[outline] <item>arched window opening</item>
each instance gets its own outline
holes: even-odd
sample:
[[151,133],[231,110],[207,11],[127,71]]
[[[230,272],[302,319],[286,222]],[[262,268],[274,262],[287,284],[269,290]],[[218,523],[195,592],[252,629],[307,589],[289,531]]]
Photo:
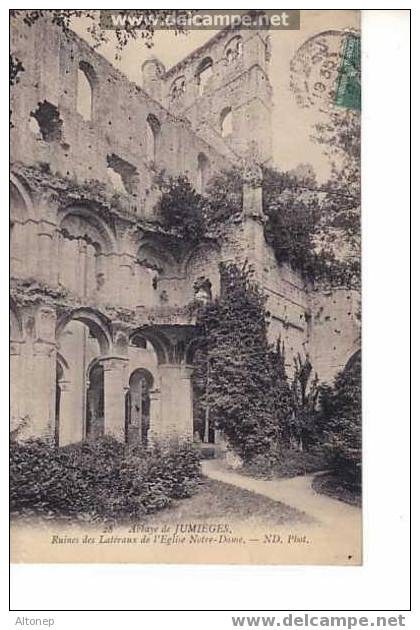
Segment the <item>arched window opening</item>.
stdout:
[[235,62],[242,56],[243,50],[243,45],[241,36],[237,36],[232,38],[226,46],[225,51],[225,60],[228,65]]
[[103,366],[97,363],[90,370],[88,376],[89,383],[87,391],[86,410],[86,437],[89,439],[96,439],[104,434],[104,371]]
[[230,107],[225,107],[222,111],[220,115],[220,128],[222,137],[227,137],[231,135],[233,131],[233,126],[232,111]]
[[198,86],[199,96],[203,95],[205,88],[213,73],[213,61],[210,57],[206,57],[199,65],[196,74]]
[[93,91],[95,80],[95,75],[92,67],[86,62],[80,62],[77,74],[77,102],[76,107],[79,114],[86,120],[92,120],[93,114]]
[[203,153],[198,154],[197,167],[197,183],[196,187],[198,192],[201,194],[205,193],[206,186],[208,182],[209,172],[210,165],[207,156]]
[[58,280],[60,284],[82,297],[103,295],[108,275],[107,254],[113,249],[112,240],[112,234],[108,229],[107,224],[96,217],[91,215],[82,208],[75,208],[67,213],[60,221],[58,270]]
[[59,446],[79,442],[86,437],[93,438],[104,434],[104,371],[99,359],[108,353],[110,341],[110,333],[95,313],[81,311],[65,324],[59,324],[57,333],[59,356],[57,363],[56,390],[56,436]]
[[147,444],[150,425],[150,391],[153,386],[153,378],[150,372],[144,369],[140,368],[132,373],[129,380],[129,390],[126,395],[125,407],[126,415],[126,442],[132,443],[140,440],[145,446]]
[[186,79],[183,75],[176,78],[173,82],[170,91],[170,100],[175,101],[181,98],[184,94],[186,90]]
[[156,162],[156,160],[158,143],[160,135],[161,128],[159,120],[153,114],[149,114],[147,118],[146,131],[146,152],[148,161]]

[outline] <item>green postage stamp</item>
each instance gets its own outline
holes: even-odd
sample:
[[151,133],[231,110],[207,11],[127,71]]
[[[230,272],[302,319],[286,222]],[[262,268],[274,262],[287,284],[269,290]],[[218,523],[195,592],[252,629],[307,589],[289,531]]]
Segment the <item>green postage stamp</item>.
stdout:
[[339,106],[357,110],[361,110],[361,85],[360,78],[361,56],[361,47],[360,36],[353,34],[349,34],[345,39],[343,45],[342,62],[338,77],[335,104]]

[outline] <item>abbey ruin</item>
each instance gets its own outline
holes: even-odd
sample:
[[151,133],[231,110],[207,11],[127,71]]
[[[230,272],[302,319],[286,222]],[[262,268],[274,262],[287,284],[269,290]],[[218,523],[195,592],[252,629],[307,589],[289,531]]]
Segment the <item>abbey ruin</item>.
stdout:
[[[357,304],[352,294],[343,290],[328,293],[310,290],[298,273],[278,263],[264,236],[260,165],[271,163],[271,120],[270,51],[266,32],[224,30],[168,70],[154,57],[141,66],[142,87],[130,81],[83,40],[42,19],[30,27],[22,23],[12,26],[11,47],[25,68],[12,92],[11,169],[11,412],[13,422],[24,421],[24,435],[51,438],[60,446],[106,433],[124,441],[134,434],[144,441],[175,435],[194,437],[192,376],[195,341],[195,317],[189,306],[193,300],[212,300],[220,291],[219,262],[248,260],[254,266],[256,279],[265,292],[270,316],[269,335],[273,342],[281,335],[289,362],[299,353],[308,355],[321,381],[330,381],[358,349]],[[222,236],[208,237],[195,243],[177,240],[160,228],[154,216],[158,194],[153,182],[158,172],[186,175],[200,193],[214,173],[240,163],[244,169],[243,213],[238,220],[227,223]]]

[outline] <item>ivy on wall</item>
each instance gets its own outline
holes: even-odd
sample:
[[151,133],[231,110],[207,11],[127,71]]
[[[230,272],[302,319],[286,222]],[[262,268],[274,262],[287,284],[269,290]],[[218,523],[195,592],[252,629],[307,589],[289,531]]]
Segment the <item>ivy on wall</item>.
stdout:
[[267,339],[267,326],[264,296],[259,288],[252,280],[252,269],[247,266],[240,269],[235,264],[221,264],[221,297],[202,308],[198,315],[198,324],[205,352],[200,353],[196,371],[200,385],[201,405],[203,409],[210,408],[212,421],[215,427],[223,432],[231,445],[243,459],[247,460],[259,453],[266,452],[271,442],[279,438],[279,417],[282,407],[276,407],[277,398],[272,394],[275,383],[275,373]]
[[[286,263],[302,274],[305,280],[315,285],[329,288],[333,287],[358,288],[360,284],[360,215],[353,207],[354,203],[329,185],[324,188],[318,186],[313,171],[308,167],[285,172],[266,167],[263,171],[262,189],[263,193],[264,232],[266,241],[271,245],[279,264]],[[180,236],[188,240],[198,240],[215,232],[215,228],[233,217],[241,215],[242,209],[243,187],[242,171],[238,166],[215,174],[209,182],[204,195],[198,194],[185,176],[174,178],[161,174],[156,182],[162,193],[157,211],[164,228],[173,230]]]
[[276,465],[292,452],[318,453],[317,466],[331,465],[338,475],[355,479],[360,472],[361,450],[361,394],[360,357],[356,357],[352,365],[338,375],[332,388],[320,384],[308,357],[295,356],[293,373],[289,379],[286,373],[284,349],[279,341],[273,349],[267,341],[267,313],[265,307],[266,299],[259,286],[254,283],[252,268],[246,264],[241,268],[231,263],[220,265],[221,279],[221,295],[212,302],[202,306],[197,312],[197,323],[199,334],[199,348],[195,354],[193,380],[195,396],[194,407],[196,428],[203,440],[203,434],[215,429],[221,430],[232,448],[247,463],[272,461]]

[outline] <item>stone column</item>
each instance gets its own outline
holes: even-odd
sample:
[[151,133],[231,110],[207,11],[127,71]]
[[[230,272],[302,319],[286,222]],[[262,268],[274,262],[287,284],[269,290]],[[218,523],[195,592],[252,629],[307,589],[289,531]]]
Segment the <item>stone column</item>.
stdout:
[[22,342],[12,340],[10,344],[10,412],[12,423],[12,428],[17,427],[22,419],[21,405],[22,397],[22,381],[21,358],[21,348]]
[[159,389],[154,389],[149,391],[150,403],[150,418],[149,437],[150,441],[157,441],[161,434],[161,394]]
[[56,381],[56,349],[55,344],[47,341],[39,340],[34,343],[34,350],[32,360],[32,396],[30,420],[30,433],[32,437],[39,437],[53,440],[55,433],[55,403]]
[[154,431],[156,435],[159,439],[164,439],[177,434],[177,425],[178,401],[177,397],[178,379],[179,365],[163,364],[159,366],[159,372],[161,387],[161,394],[160,415],[159,422],[155,424]]
[[87,244],[84,239],[78,238],[78,265],[77,288],[77,292],[81,297],[86,297],[87,293],[87,280],[86,276],[87,266]]
[[243,227],[244,251],[245,257],[254,269],[255,279],[261,286],[263,283],[263,262],[265,257],[264,250],[266,246],[265,242],[263,222],[264,219],[262,201],[262,171],[260,166],[250,156],[244,161],[243,174]]
[[12,277],[21,277],[25,275],[25,260],[27,255],[25,239],[26,233],[25,225],[16,221],[13,225],[10,236],[10,268]]
[[125,441],[125,416],[126,368],[129,359],[122,357],[109,357],[101,361],[104,369],[104,414],[105,434],[110,435],[120,441]]
[[180,376],[182,396],[183,404],[181,408],[182,414],[180,420],[180,428],[184,437],[191,440],[193,439],[193,399],[192,382],[193,366],[180,366]]
[[53,440],[55,432],[55,403],[56,381],[56,343],[55,336],[56,314],[54,308],[47,306],[40,306],[35,315],[35,322],[33,351],[30,363],[27,367],[27,374],[30,374],[31,383],[30,422],[31,427],[30,434],[34,437],[41,437]]
[[188,366],[172,365],[161,365],[159,369],[161,376],[162,399],[161,404],[161,418],[159,434],[166,437],[179,437],[193,439],[193,407],[191,377],[192,375],[192,368]]
[[38,237],[38,275],[39,279],[48,284],[52,283],[55,275],[56,264],[56,260],[54,257],[54,245],[53,245],[55,230],[56,229],[55,224],[49,221],[43,220],[39,222]]
[[134,257],[130,254],[124,253],[120,255],[119,268],[119,301],[121,306],[127,307],[134,306],[136,302],[136,296],[134,290],[134,284],[133,271]]
[[56,434],[59,446],[63,446],[67,444],[75,443],[83,440],[84,436],[83,425],[84,427],[83,418],[80,418],[78,414],[75,416],[74,402],[73,397],[72,383],[66,379],[59,382],[60,390],[60,403],[58,425],[56,428]]

